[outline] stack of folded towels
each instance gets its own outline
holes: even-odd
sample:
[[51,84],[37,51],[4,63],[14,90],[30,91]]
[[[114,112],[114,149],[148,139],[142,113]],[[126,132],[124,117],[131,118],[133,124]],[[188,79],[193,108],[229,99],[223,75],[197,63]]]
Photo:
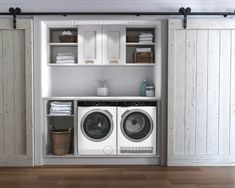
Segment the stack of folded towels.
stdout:
[[149,32],[141,32],[139,36],[139,43],[152,43],[153,41],[153,34]]
[[144,53],[151,52],[151,48],[136,48],[136,52],[139,53]]
[[56,57],[56,63],[59,64],[74,64],[75,62],[75,56],[71,53],[58,53]]
[[50,105],[50,115],[54,115],[54,116],[58,115],[59,116],[68,115],[72,115],[72,102],[65,102],[53,101],[55,102],[51,102]]

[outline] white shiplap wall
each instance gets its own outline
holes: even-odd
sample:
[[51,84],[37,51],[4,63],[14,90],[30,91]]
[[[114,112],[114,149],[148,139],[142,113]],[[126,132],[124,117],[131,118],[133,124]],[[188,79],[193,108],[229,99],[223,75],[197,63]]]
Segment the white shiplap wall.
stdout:
[[183,30],[179,20],[169,20],[169,75],[168,79],[169,83],[168,90],[168,164],[171,165],[233,165],[235,162],[235,68],[235,21],[229,20],[190,20],[188,24],[188,30]]

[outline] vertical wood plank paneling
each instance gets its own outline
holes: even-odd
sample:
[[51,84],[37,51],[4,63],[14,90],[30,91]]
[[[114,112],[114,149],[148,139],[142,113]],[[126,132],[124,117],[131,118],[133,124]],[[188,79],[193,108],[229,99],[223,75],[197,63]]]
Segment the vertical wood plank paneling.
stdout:
[[[33,158],[33,150],[34,144],[33,140],[34,136],[33,137],[34,129],[33,123],[34,121],[33,116],[34,112],[32,106],[33,106],[32,101],[33,101],[32,90],[33,87],[32,76],[33,78],[32,71],[32,30],[30,29],[26,29],[25,32],[25,42],[24,40],[25,46],[25,70],[26,86],[25,84],[26,92],[26,138],[26,150],[27,160],[29,164],[32,164]],[[32,22],[28,22],[27,25],[31,27]]]
[[231,48],[230,50],[231,38],[231,31],[229,30],[221,30],[220,49],[220,82],[219,86],[220,88],[220,92],[219,97],[220,95],[219,102],[219,154],[229,154],[229,142],[230,112],[230,60],[231,54],[230,56]]
[[15,30],[14,33],[14,39],[13,37],[14,43],[14,74],[15,90],[14,97],[15,105],[14,103],[15,115],[15,127],[14,131],[15,139],[15,154],[20,155],[25,155],[26,153],[26,122],[25,118],[26,114],[25,89],[26,91],[25,84],[25,45],[24,30]]
[[230,121],[230,154],[235,154],[235,30],[232,30],[231,47],[231,79],[230,83],[231,89],[230,95],[231,93],[230,114],[231,114]]
[[[175,110],[175,94],[174,96],[175,90],[174,84],[175,80],[175,63],[176,65],[175,59],[176,61],[175,54],[175,49],[176,51],[175,44],[176,46],[175,39],[175,30],[169,30],[168,35],[169,44],[168,49],[168,60],[169,58],[168,67],[169,65],[168,74],[168,100],[168,107],[167,112],[168,124],[168,129],[167,148],[167,152],[168,156],[170,155],[174,155],[175,151],[175,146],[174,142],[175,138],[175,114],[174,116]],[[169,22],[169,26],[170,28],[170,24]]]
[[175,94],[174,99],[175,97],[174,106],[174,117],[175,121],[174,134],[174,154],[184,154],[184,147],[185,141],[184,143],[185,131],[185,120],[184,122],[185,113],[184,115],[185,109],[184,99],[185,97],[185,56],[186,58],[185,49],[186,34],[185,30],[176,30],[175,33],[175,46],[174,50],[175,50],[174,56],[175,62],[175,79],[174,84]]
[[3,61],[4,81],[4,149],[5,147],[4,152],[6,154],[14,154],[14,138],[15,140],[14,133],[14,86],[15,88],[14,81],[14,67],[13,48],[14,44],[13,37],[13,31],[11,30],[4,30],[3,33]]
[[185,154],[195,154],[195,118],[196,110],[195,106],[196,104],[196,44],[196,30],[187,30],[186,33],[186,81],[185,86],[186,90],[185,95]]
[[198,30],[197,33],[197,61],[196,68],[197,66],[196,79],[196,89],[197,87],[196,96],[196,147],[196,154],[206,154],[207,130],[207,68],[208,62],[207,64],[208,56],[208,30]]
[[4,95],[3,84],[3,55],[2,51],[3,51],[2,45],[3,47],[3,40],[2,35],[3,35],[1,31],[0,32],[0,160],[2,156],[4,151],[4,121],[3,117],[4,113],[3,105],[4,99],[3,100]]
[[219,74],[220,46],[220,31],[218,30],[209,30],[208,52],[208,116],[207,143],[207,154],[218,154],[218,131],[219,111]]

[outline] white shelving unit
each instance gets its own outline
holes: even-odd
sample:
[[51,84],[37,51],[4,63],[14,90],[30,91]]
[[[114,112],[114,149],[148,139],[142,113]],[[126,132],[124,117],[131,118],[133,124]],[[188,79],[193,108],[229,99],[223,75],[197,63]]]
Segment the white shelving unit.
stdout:
[[[40,43],[41,53],[40,57],[41,79],[41,98],[43,102],[43,127],[41,128],[42,140],[42,160],[44,164],[79,164],[80,157],[77,150],[77,103],[80,101],[161,101],[161,44],[160,40],[161,32],[161,23],[154,21],[130,23],[126,21],[101,21],[86,21],[75,24],[69,21],[56,21],[43,22],[45,27],[41,27],[41,38]],[[51,125],[60,128],[66,128],[71,127],[74,129],[73,134],[73,142],[71,151],[68,155],[62,156],[56,156],[52,154],[49,128]],[[53,116],[48,113],[48,106],[51,101],[73,101],[73,114],[68,116]],[[146,62],[140,63],[134,63],[133,57],[136,47],[150,47],[154,55],[154,60],[151,64]],[[155,37],[152,43],[127,42],[126,37],[130,32],[136,36],[143,31],[151,31]],[[146,77],[151,85],[155,85],[155,97],[144,97],[140,96],[140,86],[142,82]],[[72,52],[76,58],[75,64],[56,64],[56,54],[65,52]],[[104,97],[96,97],[96,90],[99,80],[103,78],[108,79],[109,92],[110,96]],[[59,42],[59,36],[63,30],[71,30],[77,37],[77,42],[63,43]],[[89,159],[92,156],[83,156],[84,161]],[[114,161],[118,157],[112,157]],[[96,156],[102,158],[106,157]]]

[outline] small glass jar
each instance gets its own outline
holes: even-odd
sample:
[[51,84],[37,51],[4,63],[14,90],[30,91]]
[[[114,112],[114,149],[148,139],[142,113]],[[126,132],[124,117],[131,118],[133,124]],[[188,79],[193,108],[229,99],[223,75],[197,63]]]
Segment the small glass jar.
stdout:
[[147,86],[146,89],[146,96],[149,97],[154,97],[155,95],[155,87],[153,86]]

